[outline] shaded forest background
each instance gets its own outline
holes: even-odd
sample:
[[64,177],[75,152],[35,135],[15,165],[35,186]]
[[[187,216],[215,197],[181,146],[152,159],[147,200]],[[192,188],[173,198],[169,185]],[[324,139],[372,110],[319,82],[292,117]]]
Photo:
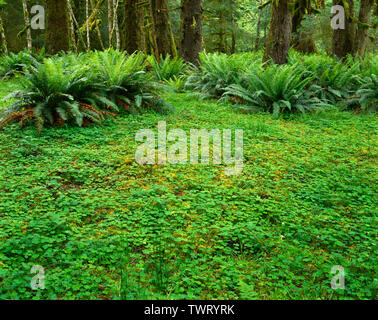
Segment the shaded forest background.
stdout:
[[[267,42],[272,16],[270,1],[258,0],[224,0],[182,1],[178,0],[160,1],[126,0],[115,1],[99,0],[71,0],[72,12],[78,24],[71,23],[74,34],[70,34],[70,17],[65,1],[55,1],[47,0],[48,3],[59,3],[66,12],[67,35],[69,39],[68,46],[70,51],[85,51],[89,40],[91,49],[100,50],[112,46],[130,52],[137,50],[156,55],[169,53],[174,56],[177,52],[183,56],[183,27],[185,6],[193,6],[196,2],[201,6],[202,32],[200,36],[202,49],[208,52],[223,52],[229,54],[264,49]],[[281,1],[292,5],[291,45],[301,51],[318,52],[332,54],[331,6],[340,1]],[[25,28],[25,13],[23,3],[27,5],[29,12],[33,5],[46,5],[46,1],[38,0],[12,0],[1,6],[0,13],[3,20],[5,35],[9,52],[18,52],[27,47],[27,28]],[[370,52],[376,52],[377,46],[376,26],[378,21],[376,0],[358,1],[347,0],[353,11],[353,35],[361,37],[359,29],[368,33],[367,48]],[[47,30],[31,30],[32,48],[39,50],[47,45],[50,30],[47,22]],[[370,3],[370,22],[363,24],[358,19],[361,14],[361,4]],[[166,39],[167,43],[161,43],[163,37],[155,37],[166,30],[171,30],[171,39]],[[155,12],[162,12],[156,6],[163,8],[168,5],[169,9],[156,20]],[[195,46],[193,40],[189,38],[189,42],[186,46]],[[54,30],[52,42],[59,38]],[[284,33],[282,26],[278,26],[280,33]],[[194,19],[189,19],[189,23],[197,23]],[[90,22],[87,29],[86,22],[88,17]],[[111,14],[117,12],[116,17]]]

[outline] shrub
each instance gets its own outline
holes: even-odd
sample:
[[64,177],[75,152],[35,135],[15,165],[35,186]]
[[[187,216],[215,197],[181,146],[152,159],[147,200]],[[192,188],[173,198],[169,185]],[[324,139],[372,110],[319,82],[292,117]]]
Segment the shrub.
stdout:
[[23,84],[24,88],[9,95],[6,99],[15,98],[16,102],[6,109],[0,117],[0,128],[12,122],[19,122],[21,126],[26,122],[33,120],[37,125],[39,132],[46,123],[53,125],[60,124],[67,122],[74,122],[81,127],[84,119],[91,121],[100,122],[106,114],[114,114],[107,110],[102,110],[99,108],[103,105],[99,96],[99,86],[94,83],[90,76],[90,69],[86,66],[75,66],[75,70],[67,70],[64,66],[62,59],[46,59],[43,64],[36,67],[32,67]]
[[319,92],[319,98],[325,101],[328,101],[334,104],[344,100],[354,92],[358,83],[358,77],[360,73],[360,64],[358,60],[357,61],[350,57],[345,61],[337,61],[333,58],[325,55],[319,55],[315,54],[307,55],[299,55],[291,53],[289,60],[291,64],[300,64],[306,70],[312,73],[314,77],[314,83],[322,88]]
[[0,58],[1,63],[0,64],[0,77],[9,77],[13,76],[17,73],[23,73],[27,71],[31,66],[36,66],[43,60],[44,50],[41,50],[40,54],[32,54],[25,50],[18,53],[19,54],[11,53],[8,55],[2,55]]
[[255,70],[260,70],[262,65],[260,62],[262,60],[253,59],[253,54],[243,54],[237,55],[237,54],[229,56],[225,54],[217,53],[211,54],[201,53],[200,58],[201,62],[201,66],[195,69],[193,73],[188,78],[185,87],[188,89],[199,91],[202,98],[217,98],[221,97],[227,87],[233,84],[238,83],[241,77],[248,69]]
[[360,73],[362,77],[363,78],[370,77],[373,75],[378,75],[378,55],[370,54],[368,54],[361,60],[360,65]]
[[155,79],[161,81],[168,81],[172,79],[176,79],[185,74],[188,68],[183,59],[178,57],[171,58],[168,54],[165,59],[161,56],[158,62],[154,55],[147,58],[148,62],[152,68]]
[[106,91],[109,103],[116,104],[121,104],[125,110],[135,113],[140,112],[144,109],[150,109],[161,112],[173,108],[159,97],[158,92],[159,85],[152,79],[152,76],[145,71],[146,65],[145,56],[141,53],[133,54],[129,56],[113,50],[109,50],[104,52],[97,52],[95,56],[96,62],[96,72],[98,72],[98,81],[102,83]]
[[347,104],[349,105],[355,105],[360,106],[362,111],[371,112],[376,112],[378,107],[378,75],[373,74],[369,77],[365,77],[361,82],[361,87],[357,90],[356,95],[350,97]]
[[292,66],[287,65],[281,66],[273,65],[258,73],[250,72],[245,75],[244,79],[237,84],[234,84],[227,87],[223,97],[232,99],[238,101],[238,104],[246,104],[248,110],[259,109],[270,112],[276,117],[284,111],[294,112],[295,111],[305,112],[311,110],[319,109],[326,104],[321,101],[316,95],[320,88],[311,84],[314,78],[309,72],[304,70],[296,65]]

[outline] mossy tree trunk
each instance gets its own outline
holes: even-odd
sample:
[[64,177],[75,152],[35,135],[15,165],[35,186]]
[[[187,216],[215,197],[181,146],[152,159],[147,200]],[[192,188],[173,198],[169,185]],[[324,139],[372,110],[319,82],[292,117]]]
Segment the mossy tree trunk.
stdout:
[[[305,14],[313,14],[314,12],[312,5],[312,1],[308,0],[297,0],[294,4],[294,12],[292,20],[292,45],[294,48],[296,50],[303,53],[316,53],[317,51],[315,41],[311,33],[301,31],[300,28]],[[316,7],[318,5],[317,1],[313,1]]]
[[46,46],[47,52],[51,54],[55,54],[61,51],[69,51],[69,32],[67,14],[67,2],[60,0],[46,0]]
[[368,36],[370,24],[370,17],[374,2],[374,0],[361,0],[358,25],[356,33],[355,44],[355,50],[357,54],[362,58],[365,54],[368,41]]
[[202,50],[202,0],[182,0],[181,5],[181,33],[180,54],[184,59],[186,61],[198,65],[199,63],[199,54]]
[[339,58],[345,58],[349,54],[353,54],[355,51],[354,40],[355,42],[355,34],[354,11],[354,0],[333,0],[333,5],[337,5],[344,6],[344,2],[349,6],[344,7],[345,11],[345,29],[341,29],[333,30],[332,45],[332,53]]
[[155,29],[156,37],[157,48],[160,55],[164,57],[168,55],[175,56],[177,55],[176,47],[172,30],[170,19],[170,15],[169,11],[168,0],[151,0],[151,7],[154,20],[154,25]]
[[26,29],[26,33],[27,47],[30,53],[31,51],[32,53],[32,39],[30,22],[29,11],[28,7],[27,2],[26,0],[22,0],[23,9],[25,24]]
[[8,54],[8,48],[6,38],[4,27],[3,20],[0,11],[0,30],[1,44],[1,48],[3,52],[3,53]]
[[145,39],[143,27],[144,25],[144,8],[140,5],[145,1],[141,0],[124,0],[124,11],[123,34],[123,46],[126,51],[131,54],[138,50],[143,51],[145,50]]
[[157,60],[159,60],[159,56],[155,26],[154,19],[152,11],[152,5],[151,0],[147,1],[145,1],[140,5],[143,7],[144,11],[144,18],[143,31],[145,38],[145,50],[144,50],[146,54],[150,54],[155,56]]
[[290,46],[291,33],[292,19],[291,11],[289,7],[292,3],[292,0],[280,0],[278,1],[273,1],[271,4],[271,10],[272,14],[270,23],[270,27],[265,49],[263,60],[265,62],[272,58],[275,64],[283,64],[287,63],[287,57]]

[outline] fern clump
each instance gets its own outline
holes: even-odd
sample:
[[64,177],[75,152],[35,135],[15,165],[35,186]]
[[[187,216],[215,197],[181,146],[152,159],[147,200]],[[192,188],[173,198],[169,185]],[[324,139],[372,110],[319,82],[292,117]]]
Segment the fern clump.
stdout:
[[165,111],[171,108],[168,104],[159,97],[158,92],[159,85],[154,80],[151,75],[145,71],[147,63],[144,54],[140,53],[133,54],[129,56],[123,53],[117,52],[113,50],[109,50],[104,52],[97,52],[95,56],[95,67],[97,75],[97,79],[103,86],[107,97],[105,102],[114,106],[119,105],[123,106],[124,110],[134,113],[141,112],[145,109],[149,109],[160,112]]
[[183,59],[178,57],[172,57],[168,55],[163,59],[162,55],[159,62],[155,56],[148,56],[147,60],[152,69],[155,79],[160,81],[164,81],[166,82],[172,80],[177,79],[182,76],[186,73],[188,69],[188,65],[185,64]]
[[228,86],[238,83],[243,74],[248,70],[252,70],[256,71],[261,69],[262,65],[259,60],[253,59],[251,54],[245,54],[228,56],[225,54],[218,53],[210,54],[204,53],[200,54],[201,66],[195,70],[188,78],[185,87],[187,89],[199,91],[202,98],[220,98]]
[[25,50],[15,54],[16,53],[11,53],[8,55],[3,54],[0,58],[0,77],[11,77],[18,73],[24,73],[32,66],[37,66],[43,60],[44,50],[43,50],[38,54],[32,54]]
[[348,106],[359,107],[361,111],[370,112],[368,113],[376,112],[378,108],[378,76],[374,74],[364,78],[360,81],[360,88],[357,90],[355,95],[350,97],[347,102]]
[[36,67],[31,67],[30,74],[27,74],[23,82],[23,89],[12,93],[4,99],[13,99],[17,100],[0,115],[0,128],[12,122],[19,122],[21,126],[26,122],[32,121],[37,125],[39,132],[47,124],[53,125],[62,124],[66,122],[72,122],[82,127],[84,120],[99,122],[104,119],[105,114],[114,114],[108,109],[101,110],[102,104],[99,94],[101,86],[95,83],[90,75],[92,70],[87,66],[75,66],[75,70],[68,70],[61,59],[46,59],[42,64]]
[[294,66],[286,65],[281,66],[273,65],[257,72],[250,72],[245,75],[244,79],[237,84],[233,84],[227,87],[223,97],[229,99],[236,101],[239,107],[249,110],[260,110],[273,113],[276,118],[283,112],[291,112],[298,111],[303,113],[321,108],[327,104],[323,102],[316,96],[320,88],[312,83],[315,77],[295,64]]
[[301,65],[304,69],[310,72],[314,77],[313,83],[321,87],[322,90],[319,91],[319,96],[322,100],[327,101],[333,104],[343,101],[355,91],[357,86],[360,73],[360,63],[352,58],[350,57],[345,61],[338,61],[331,57],[324,55],[310,54],[312,55],[299,55],[291,54],[291,58],[288,60],[297,65]]

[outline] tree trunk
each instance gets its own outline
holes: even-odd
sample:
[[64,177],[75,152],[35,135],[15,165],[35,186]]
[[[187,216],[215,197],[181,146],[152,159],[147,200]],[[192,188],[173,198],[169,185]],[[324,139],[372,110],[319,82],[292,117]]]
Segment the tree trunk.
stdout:
[[120,50],[120,37],[118,21],[118,14],[119,0],[113,0],[113,22],[112,35],[115,30],[116,36],[116,49],[119,50]]
[[345,8],[345,29],[341,29],[333,30],[332,47],[332,53],[339,58],[345,58],[349,54],[353,54],[354,50],[355,24],[353,20],[354,18],[354,0],[333,0],[333,5],[339,5],[343,6],[343,2],[346,1],[348,4],[349,8]]
[[[94,17],[95,23],[95,27],[98,39],[102,50],[105,50],[104,42],[103,42],[101,33],[99,27],[99,23],[97,22],[96,15]],[[95,5],[94,0],[90,0],[91,4],[91,10],[93,11],[95,9]]]
[[151,7],[154,20],[155,29],[156,35],[156,41],[159,54],[164,57],[168,55],[175,56],[177,55],[177,53],[173,35],[170,19],[168,0],[151,0]]
[[0,14],[0,36],[2,40],[2,49],[3,53],[8,54],[8,50],[6,38],[5,34],[3,21],[2,19],[1,12]]
[[108,0],[108,34],[109,48],[113,47],[112,46],[112,13],[112,0]]
[[91,47],[90,42],[90,37],[89,20],[89,0],[86,0],[86,31],[87,47],[87,52],[89,52]]
[[[259,50],[260,36],[261,21],[262,9],[259,9],[257,25],[256,35],[255,46],[255,51],[257,51]],[[262,0],[259,1],[260,7],[262,4]]]
[[[317,51],[315,41],[311,33],[302,32],[299,30],[304,17],[307,14],[313,14],[312,3],[313,2],[305,0],[301,1],[296,1],[294,8],[294,14],[292,20],[292,46],[296,50],[303,53],[316,53]],[[315,5],[319,5],[316,2]]]
[[190,62],[197,65],[199,64],[199,54],[202,50],[202,0],[182,0],[181,5],[181,39],[180,54],[184,59],[185,61]]
[[67,0],[67,6],[70,25],[70,45],[73,49],[76,54],[78,51],[75,34],[75,30],[74,19],[75,19],[72,12],[71,2],[70,1],[72,0]]
[[32,51],[32,41],[31,30],[29,13],[26,0],[22,0],[24,17],[26,30],[26,33],[27,47],[30,52]]
[[230,12],[231,28],[232,28],[231,33],[231,54],[234,54],[236,51],[236,30],[237,26],[235,24],[235,20],[234,16],[235,10],[235,5],[234,0],[230,0],[229,4],[230,8]]
[[[82,45],[81,49],[85,49],[86,48],[86,44],[83,37],[82,33],[80,32],[80,28],[77,16],[76,16],[74,11],[72,7],[71,0],[67,0],[67,7],[70,19],[73,23],[74,25],[74,31],[75,35],[77,32],[77,40],[76,42],[76,37],[74,37],[74,41],[76,44],[76,50],[79,51],[79,40]],[[75,9],[77,9],[79,6],[79,2],[75,1],[74,0],[75,5]],[[78,12],[78,10],[75,11]]]
[[47,52],[51,54],[55,54],[61,51],[69,51],[69,36],[67,16],[67,2],[60,0],[46,0],[46,9],[47,13],[46,17],[47,27],[46,31],[47,35],[46,40],[46,44]]
[[141,3],[143,3],[143,0],[124,0],[124,24],[123,28],[124,38],[124,47],[127,52],[131,54],[138,50],[143,51],[145,50],[145,39],[143,30],[144,20],[144,11],[142,6],[141,8]]
[[219,11],[219,34],[218,32],[219,37],[218,46],[217,50],[220,52],[225,53],[227,52],[226,37],[226,22],[224,14],[224,8],[221,8]]
[[292,19],[290,11],[288,6],[293,0],[280,0],[277,5],[274,0],[271,5],[272,14],[270,24],[270,28],[267,41],[263,59],[263,63],[267,61],[272,58],[275,64],[283,64],[287,63],[287,57],[290,46],[291,29]]
[[152,7],[151,0],[143,3],[144,11],[144,31],[146,47],[145,48],[145,53],[150,54],[155,56],[158,61],[159,59],[159,55],[157,43],[155,27],[154,18],[152,12]]
[[367,47],[369,27],[370,21],[370,16],[374,2],[374,0],[361,0],[358,25],[356,34],[355,43],[355,49],[359,56],[362,57],[365,55],[366,47]]

